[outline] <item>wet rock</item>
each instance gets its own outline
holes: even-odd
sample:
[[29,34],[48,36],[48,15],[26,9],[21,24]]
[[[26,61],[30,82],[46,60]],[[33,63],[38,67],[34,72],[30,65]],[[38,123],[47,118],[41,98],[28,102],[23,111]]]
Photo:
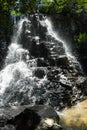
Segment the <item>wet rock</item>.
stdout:
[[54,119],[48,118],[44,118],[46,119],[42,119],[40,123],[40,124],[37,129],[42,130],[62,130],[62,127],[59,125],[58,124]]
[[49,55],[49,51],[47,47],[46,46],[47,42],[44,42],[44,41],[40,43],[38,47],[39,56],[41,57],[45,57],[43,58],[47,59]]
[[63,75],[61,75],[59,82],[65,89],[67,86],[67,89],[72,89],[72,83],[68,78]]
[[87,95],[87,77],[85,77],[79,76],[76,81],[76,82],[77,87],[82,91],[80,92],[84,93],[84,95]]
[[34,75],[39,78],[44,78],[45,74],[45,71],[43,69],[39,68],[38,68],[34,71]]
[[38,49],[37,51],[38,47],[37,49],[36,39],[34,37],[31,41],[31,44],[29,50],[32,56],[37,57],[38,55]]
[[[38,13],[36,13],[29,16],[30,21],[31,19],[32,25],[32,35],[35,35],[36,34],[40,36],[42,38],[40,39],[46,40],[46,33],[42,33],[44,32],[47,32],[47,29],[45,24],[44,21],[42,25],[42,22],[44,19],[43,15]],[[44,26],[43,27],[43,25],[44,25]]]
[[[9,130],[7,129],[6,128],[6,127],[8,128],[12,127],[14,128],[15,126],[15,130],[25,130],[23,129],[27,130],[29,129],[34,130],[38,129],[45,130],[51,129],[52,130],[56,130],[56,127],[59,130],[59,128],[61,128],[59,124],[58,125],[59,121],[59,117],[58,115],[52,107],[40,105],[39,106],[37,105],[38,106],[28,107],[30,106],[25,106],[15,107],[15,106],[11,108],[6,108],[6,109],[4,108],[0,109],[2,113],[3,116],[1,116],[0,114],[0,126],[1,130],[3,130],[3,128],[5,128],[5,129],[4,130]],[[4,121],[3,123],[3,118],[4,116]],[[9,126],[9,125],[13,125],[14,126]]]
[[69,65],[68,58],[64,55],[61,56],[57,58],[59,59],[56,59],[56,64],[58,67],[67,68],[68,68]]
[[55,66],[56,65],[55,62],[55,58],[50,58],[48,59],[49,63],[50,66]]
[[15,130],[15,127],[12,125],[5,125],[5,126],[0,128],[0,130]]
[[48,60],[46,60],[43,58],[37,58],[37,66],[40,67],[45,67],[49,66],[49,64]]

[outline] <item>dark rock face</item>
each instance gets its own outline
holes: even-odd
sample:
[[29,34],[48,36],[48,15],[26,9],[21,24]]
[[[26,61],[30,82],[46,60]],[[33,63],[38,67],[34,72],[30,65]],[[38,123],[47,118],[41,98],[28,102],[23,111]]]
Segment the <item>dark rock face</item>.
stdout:
[[65,56],[61,56],[57,59],[56,60],[56,65],[59,67],[64,68],[68,68],[69,67],[68,58],[64,55]]
[[79,47],[77,47],[78,56],[78,60],[81,62],[83,69],[86,75],[87,73],[87,46],[86,42],[81,42],[83,43],[80,43]]
[[4,64],[4,60],[6,56],[7,52],[7,48],[6,41],[2,40],[4,41],[0,41],[0,71],[2,69]]
[[[37,66],[40,67],[45,67],[47,71],[46,73],[40,69],[35,70],[34,74],[39,78],[43,78],[46,74],[47,76],[47,81],[44,86],[43,91],[39,90],[42,94],[42,97],[38,98],[36,101],[37,104],[45,104],[47,101],[52,106],[56,108],[58,105],[59,109],[60,109],[66,106],[72,106],[70,105],[76,102],[76,101],[84,99],[85,98],[81,98],[81,95],[84,95],[84,91],[82,94],[82,89],[80,86],[81,84],[77,83],[78,79],[80,79],[81,71],[79,67],[78,63],[72,59],[67,57],[66,53],[65,52],[65,48],[63,47],[63,43],[55,39],[52,35],[48,34],[47,26],[45,22],[44,23],[45,19],[43,16],[41,17],[41,14],[37,14],[33,15],[30,15],[29,18],[31,24],[30,25],[31,28],[28,28],[28,23],[23,22],[25,23],[23,25],[24,31],[22,35],[22,42],[21,42],[25,48],[28,47],[28,51],[29,50],[32,57],[32,58],[36,58]],[[32,38],[27,42],[23,37],[26,31],[26,27],[30,32],[25,38]],[[78,95],[76,99],[76,97],[74,93],[76,93],[76,95]],[[86,81],[86,77],[84,77],[85,79]],[[30,41],[32,42],[29,43],[29,41]],[[84,83],[83,87],[85,85]],[[26,26],[25,28],[25,24]],[[44,28],[43,26],[44,24]],[[43,20],[42,18],[43,17]]]
[[43,69],[41,69],[37,68],[34,72],[34,75],[39,78],[43,78],[45,75],[45,73]]
[[21,113],[12,120],[10,120],[6,123],[12,124],[16,126],[16,130],[25,130],[23,129],[28,130],[29,129],[34,130],[38,125],[40,121],[40,116],[33,111],[31,110],[26,109],[22,112],[24,113]]
[[[0,124],[1,130],[3,130],[1,129],[7,130],[6,127],[9,129],[11,128],[11,130],[25,130],[23,129],[27,130],[32,129],[30,130],[41,129],[46,130],[50,129],[55,130],[54,128],[56,127],[59,130],[61,128],[58,124],[59,120],[59,118],[57,114],[53,108],[46,106],[41,105],[39,106],[32,106],[34,107],[25,106],[19,107],[15,109],[16,108],[7,108],[7,111],[6,109],[4,114],[4,110],[2,107],[2,117],[0,114],[1,121],[0,119]],[[5,118],[4,116],[5,114]],[[57,125],[59,126],[56,126]]]
[[78,44],[75,40],[75,36],[79,35],[80,33],[82,34],[86,33],[87,35],[87,13],[83,12],[82,13],[72,14],[70,16],[62,14],[52,15],[54,16],[50,15],[52,16],[48,16],[52,19],[53,23],[54,27],[53,25],[54,30],[56,30],[57,32],[56,28],[58,28],[58,31],[59,35],[64,38],[67,42],[67,45],[70,46],[73,54],[76,55],[77,58],[81,64],[83,68],[85,74],[86,73],[87,75],[87,68],[86,63],[87,65],[87,45],[85,41],[85,43],[81,43],[79,46]]
[[[44,57],[46,59],[52,59],[53,56],[53,58],[57,57],[57,53],[58,54],[60,55],[65,54],[65,49],[64,51],[63,47],[62,43],[61,43],[54,38],[47,34],[48,33],[47,30],[47,26],[45,22],[44,21],[45,19],[43,15],[42,18],[43,16],[43,20],[41,17],[41,13],[40,15],[36,14],[34,15],[30,15],[29,18],[30,22],[24,22],[22,27],[22,31],[20,36],[19,39],[19,43],[21,43],[25,49],[26,47],[30,52],[32,56],[37,57]],[[53,41],[54,43],[51,42]],[[54,45],[57,44],[56,46]],[[53,51],[50,51],[51,50]]]

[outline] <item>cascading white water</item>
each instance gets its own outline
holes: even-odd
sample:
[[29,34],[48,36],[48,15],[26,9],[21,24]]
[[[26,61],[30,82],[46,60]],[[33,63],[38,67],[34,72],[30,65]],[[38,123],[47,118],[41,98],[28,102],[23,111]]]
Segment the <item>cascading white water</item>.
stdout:
[[71,48],[67,45],[65,41],[61,39],[59,35],[54,31],[53,30],[52,24],[50,20],[47,18],[46,17],[45,21],[47,28],[49,36],[50,34],[54,39],[55,37],[55,41],[56,40],[62,44],[63,44],[63,46],[65,50],[65,52],[69,61],[75,64],[78,64],[79,70],[80,68],[81,73],[84,73],[80,63],[79,63],[74,55],[72,55]]
[[65,41],[60,38],[57,33],[53,31],[53,29],[52,24],[50,20],[46,18],[45,22],[47,26],[48,32],[49,36],[50,35],[58,41],[62,43],[60,44],[63,44],[64,47],[67,55],[69,57],[73,57],[71,53],[71,52],[70,48],[66,45]]
[[22,25],[24,21],[28,22],[28,19],[27,18],[23,18],[25,19],[21,19],[18,23],[16,23],[15,27],[16,25],[16,29],[14,29],[14,33],[12,38],[11,43],[16,43],[17,45],[18,40],[17,42],[19,35],[20,37],[20,34],[22,30]]
[[[40,88],[41,84],[44,84],[46,77],[43,77],[45,78],[39,80],[39,79],[34,76],[33,71],[37,68],[35,67],[31,67],[31,60],[29,63],[30,58],[29,51],[25,49],[23,49],[21,45],[17,43],[18,37],[19,37],[22,30],[22,26],[24,21],[27,21],[28,23],[28,19],[23,19],[21,20],[20,20],[17,26],[18,27],[17,32],[15,32],[13,37],[12,42],[8,49],[8,53],[5,60],[5,65],[3,69],[0,73],[0,106],[2,106],[6,104],[4,103],[8,103],[8,105],[12,104],[12,105],[16,104],[20,104],[20,101],[22,98],[26,96],[24,93],[27,92],[27,96],[27,98],[31,101],[31,105],[35,103],[36,99],[35,95],[34,97],[33,94],[33,89],[38,88]],[[16,97],[12,102],[10,101],[11,99],[9,98],[13,98],[14,95],[15,97]],[[21,99],[15,99],[21,96],[19,95],[22,94]],[[19,96],[17,97],[16,96]]]

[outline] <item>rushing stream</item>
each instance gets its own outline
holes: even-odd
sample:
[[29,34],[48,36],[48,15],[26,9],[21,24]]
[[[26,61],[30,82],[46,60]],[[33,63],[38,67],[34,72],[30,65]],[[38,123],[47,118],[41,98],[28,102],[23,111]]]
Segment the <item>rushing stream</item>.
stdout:
[[0,107],[10,106],[8,107],[23,105],[31,105],[33,106],[37,104],[47,105],[51,105],[53,107],[57,110],[68,107],[77,102],[85,98],[84,94],[82,92],[81,88],[78,87],[84,84],[82,83],[86,80],[85,79],[82,75],[82,71],[80,66],[75,57],[71,55],[71,53],[63,40],[57,36],[57,34],[53,31],[52,26],[50,20],[42,15],[34,14],[35,15],[30,15],[28,19],[26,18],[20,20],[16,26],[15,24],[15,29],[14,34],[12,38],[12,42],[8,48],[8,52],[6,57],[4,66],[0,73]]

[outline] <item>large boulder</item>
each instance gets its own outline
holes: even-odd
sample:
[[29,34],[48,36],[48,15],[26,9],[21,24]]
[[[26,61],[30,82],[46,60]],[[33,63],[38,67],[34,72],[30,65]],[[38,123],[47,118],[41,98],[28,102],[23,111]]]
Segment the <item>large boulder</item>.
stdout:
[[2,113],[0,116],[0,129],[3,130],[1,129],[8,130],[5,128],[7,128],[11,129],[10,128],[17,130],[30,130],[28,129],[33,130],[39,129],[42,130],[46,130],[50,129],[52,130],[56,130],[56,129],[58,130],[62,127],[59,124],[59,117],[55,110],[52,107],[48,106],[38,105],[40,106],[36,105],[38,106],[28,107],[30,106],[25,106],[15,107],[15,106],[11,108],[4,108],[0,109],[0,110]]

